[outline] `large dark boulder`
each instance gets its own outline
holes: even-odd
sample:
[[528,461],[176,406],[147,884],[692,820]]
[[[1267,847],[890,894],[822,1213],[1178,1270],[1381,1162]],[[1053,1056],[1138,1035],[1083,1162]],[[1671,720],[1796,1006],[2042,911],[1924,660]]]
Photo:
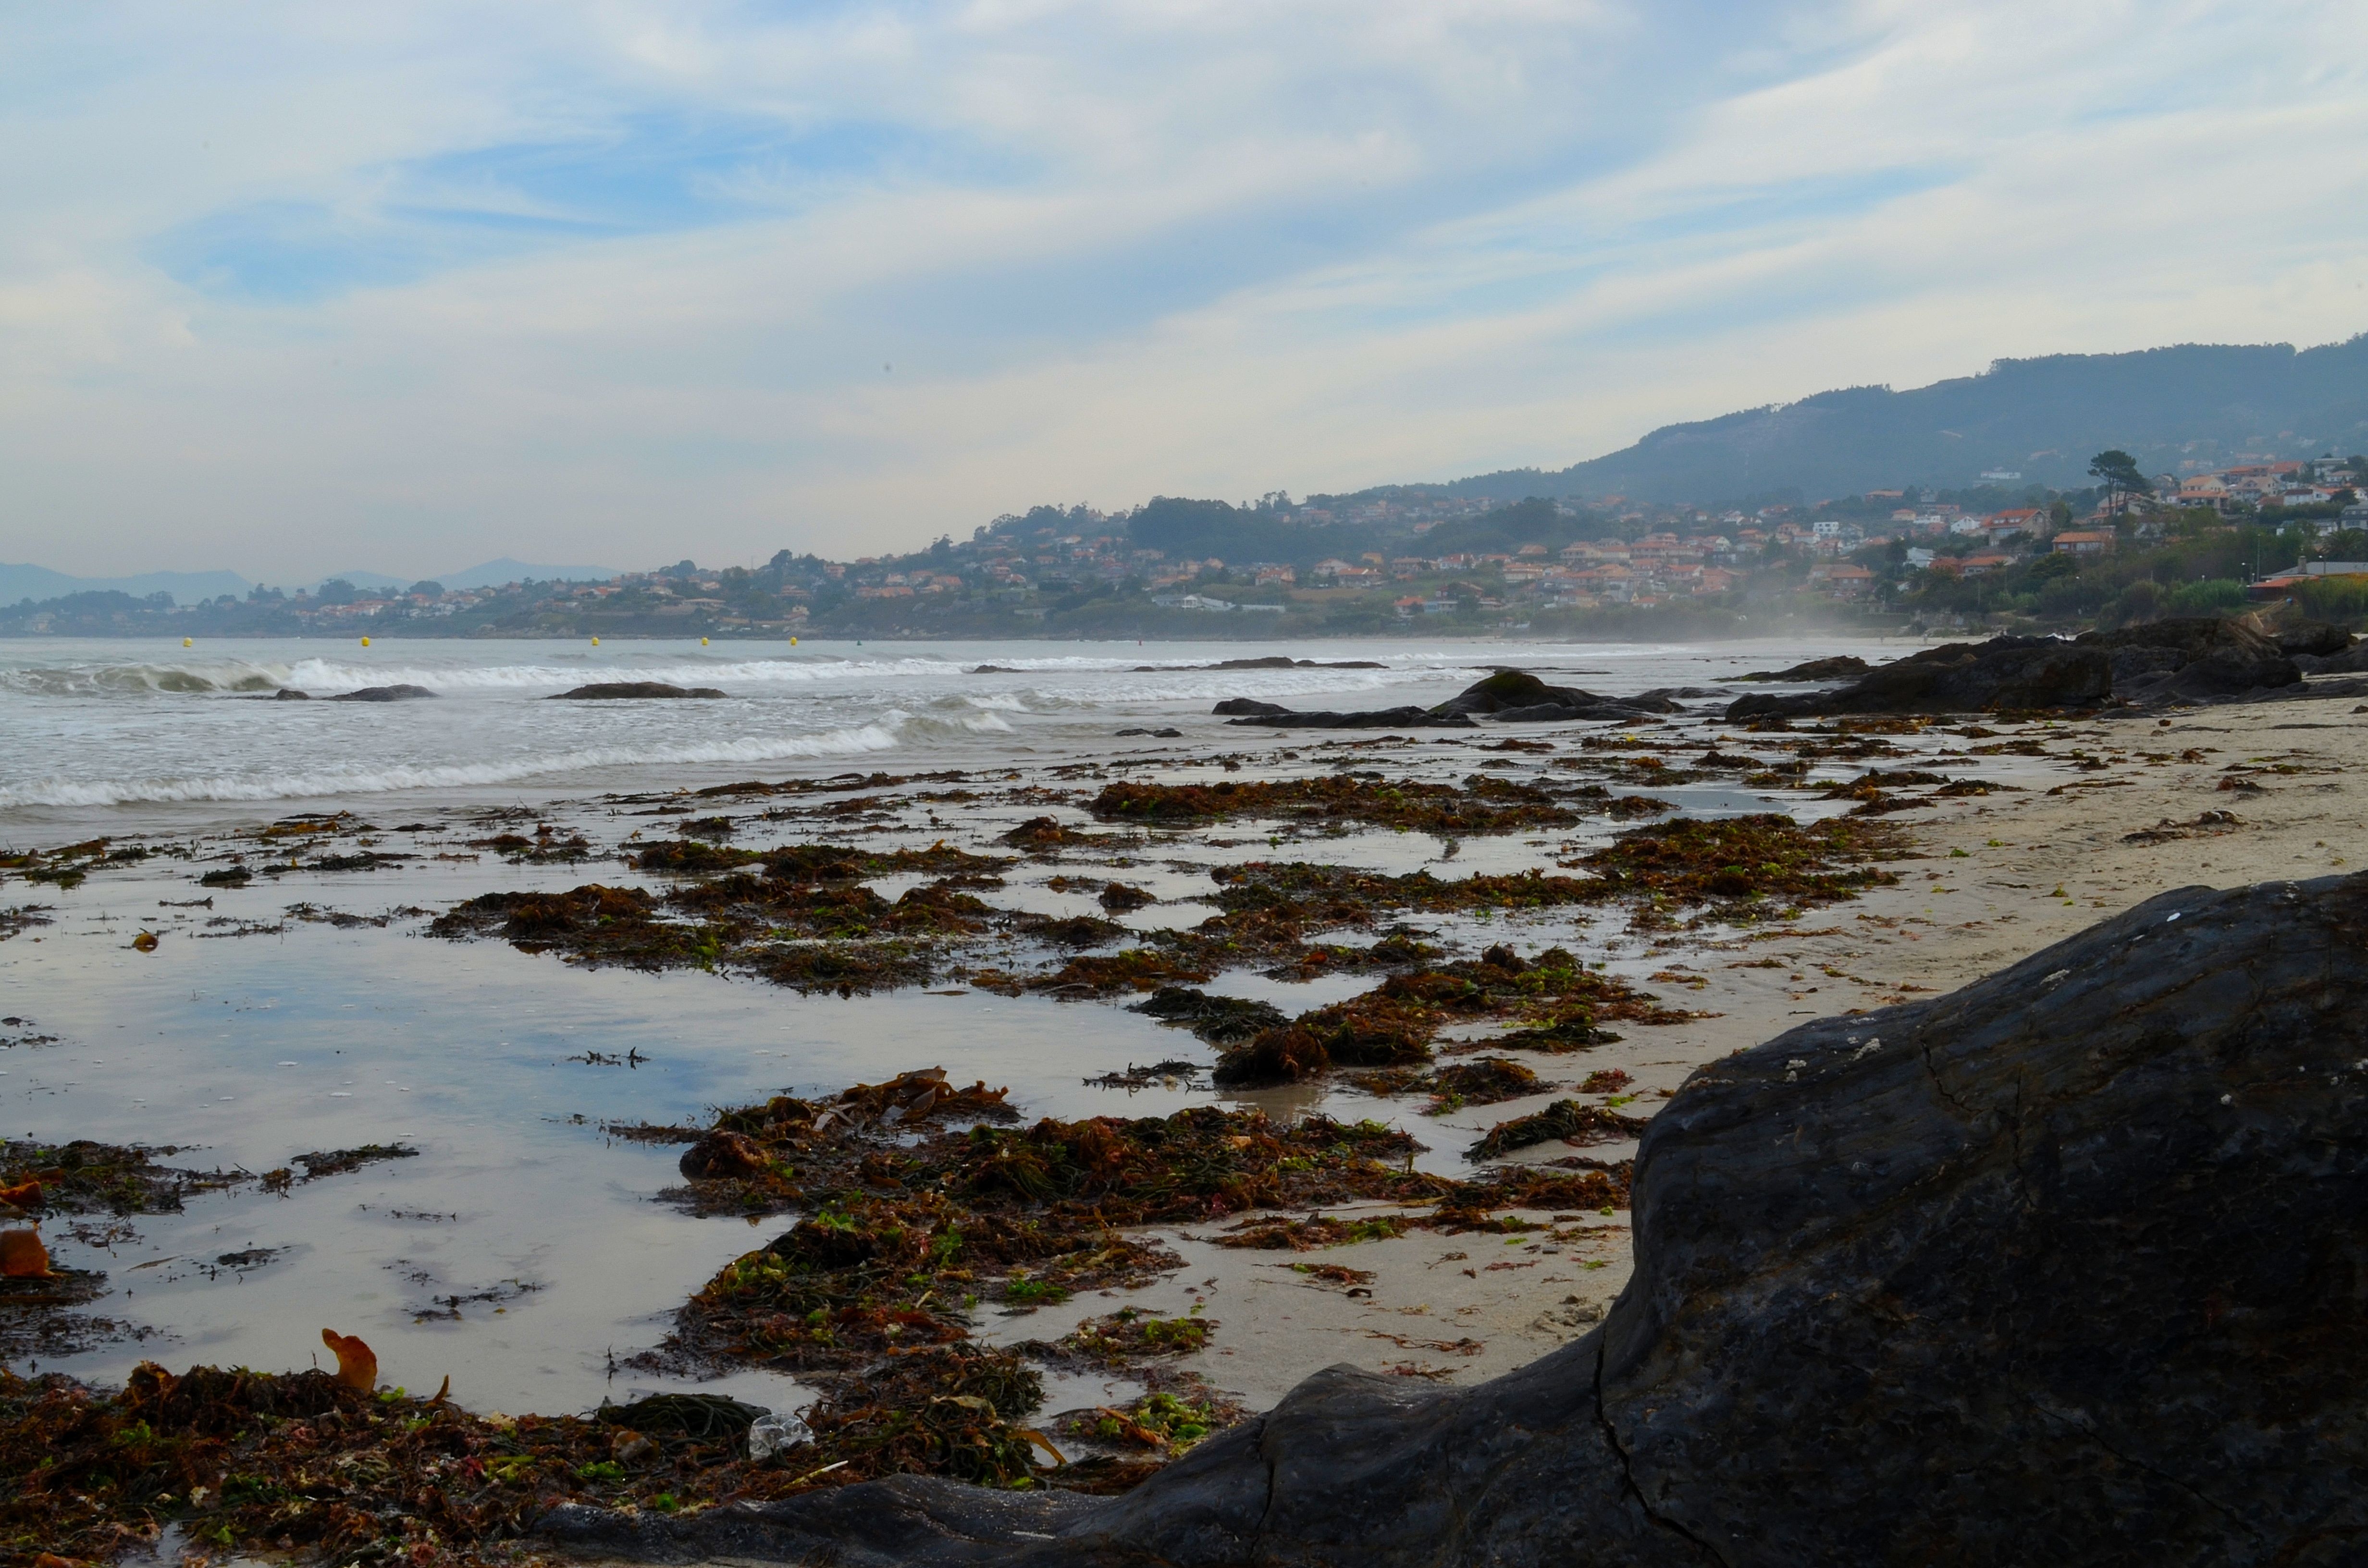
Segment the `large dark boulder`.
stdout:
[[2002,636],[1979,643],[1951,643],[1923,650],[1873,668],[1844,687],[1792,696],[1753,695],[1738,698],[1725,711],[1727,721],[1862,713],[1939,714],[1963,712],[2095,708],[2113,692],[2112,672],[2106,653],[2055,639]]
[[438,695],[429,688],[415,684],[396,684],[386,686],[365,687],[326,698],[325,701],[376,703],[432,699]]
[[2307,656],[2323,658],[2341,653],[2351,647],[2354,640],[2349,630],[2327,622],[2303,621],[2281,629],[2274,633],[2273,640],[2280,651],[2290,657]]
[[1379,1568],[1947,1563],[2331,1565],[2368,1558],[2368,877],[2168,893],[1945,998],[1804,1026],[1698,1072],[1645,1132],[1634,1179],[1635,1274],[1600,1329],[1526,1368],[1475,1388],[1442,1391],[1336,1368],[1120,1498],[1025,1497],[907,1478],[674,1520],[571,1509],[546,1518],[544,1531],[582,1550],[645,1557],[724,1554],[846,1564],[1372,1564]]
[[2176,618],[2104,631],[2083,633],[2077,645],[2104,651],[2114,665],[2114,693],[2135,700],[2212,699],[2293,686],[2303,674],[2281,645],[2245,619]]
[[2341,651],[2327,655],[2298,653],[2290,655],[2299,670],[2308,674],[2355,674],[2368,672],[2368,640],[2354,643]]

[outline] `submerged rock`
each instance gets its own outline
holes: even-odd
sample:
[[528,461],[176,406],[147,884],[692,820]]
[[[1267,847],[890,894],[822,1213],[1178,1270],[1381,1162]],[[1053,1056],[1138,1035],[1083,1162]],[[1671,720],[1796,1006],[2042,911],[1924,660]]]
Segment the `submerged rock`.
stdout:
[[[396,684],[388,686],[366,687],[330,696],[321,700],[336,702],[393,702],[433,699],[438,695],[427,687],[412,684]],[[280,699],[288,698],[289,692],[279,693]]]
[[648,1558],[725,1556],[871,1563],[1465,1565],[1957,1562],[2248,1564],[2354,1562],[2368,1548],[2368,876],[2166,894],[1947,997],[1807,1025],[1699,1071],[1644,1132],[1634,1184],[1635,1275],[1600,1327],[1530,1366],[1474,1388],[1443,1390],[1337,1367],[1114,1500],[996,1492],[907,1477],[670,1519],[569,1508],[545,1517],[542,1531],[581,1550]]
[[687,687],[653,681],[590,683],[556,695],[551,700],[723,699],[727,694],[717,687]]
[[1847,686],[1792,696],[1751,695],[1736,699],[1725,710],[1726,721],[1861,713],[1920,714],[2095,707],[2113,693],[2112,665],[2104,650],[2047,638],[2002,636],[1979,643],[1952,643],[1922,650],[1890,664],[1875,666]]

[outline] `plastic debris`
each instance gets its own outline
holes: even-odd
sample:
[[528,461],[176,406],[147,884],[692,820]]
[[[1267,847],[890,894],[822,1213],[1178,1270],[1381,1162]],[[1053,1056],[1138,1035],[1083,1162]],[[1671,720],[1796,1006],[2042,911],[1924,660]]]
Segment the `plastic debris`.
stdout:
[[751,1461],[759,1461],[813,1441],[812,1430],[803,1419],[794,1414],[772,1413],[757,1418],[748,1430],[748,1451]]

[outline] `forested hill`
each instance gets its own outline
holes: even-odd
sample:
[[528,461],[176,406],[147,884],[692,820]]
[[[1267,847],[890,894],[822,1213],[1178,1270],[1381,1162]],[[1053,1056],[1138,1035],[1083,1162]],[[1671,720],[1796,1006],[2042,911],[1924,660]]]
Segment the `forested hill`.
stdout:
[[1904,392],[1872,386],[1827,392],[1793,403],[1658,428],[1631,447],[1560,471],[1508,470],[1435,487],[1450,494],[1500,498],[1621,494],[1647,502],[1709,501],[1795,492],[1808,500],[1909,484],[1952,488],[1975,484],[1987,470],[2017,473],[2026,482],[2062,487],[2084,485],[2090,454],[2112,447],[2134,452],[2150,473],[2175,470],[2181,458],[2224,465],[2249,453],[2292,458],[2368,449],[2368,333],[2341,344],[2298,351],[2289,346],[2184,346],[2113,355],[2066,355],[1997,362],[1988,372]]

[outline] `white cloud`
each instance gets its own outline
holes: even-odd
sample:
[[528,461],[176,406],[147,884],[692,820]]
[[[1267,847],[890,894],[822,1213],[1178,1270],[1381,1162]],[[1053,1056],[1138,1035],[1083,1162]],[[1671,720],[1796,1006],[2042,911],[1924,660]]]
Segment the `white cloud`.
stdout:
[[[2343,5],[1713,6],[1527,3],[848,6],[800,11],[617,4],[363,13],[255,7],[232,23],[165,8],[53,10],[0,21],[0,153],[38,174],[0,198],[0,556],[87,572],[226,565],[274,580],[359,565],[424,574],[494,554],[636,562],[916,542],[1033,502],[1344,487],[1588,457],[1662,424],[1858,381],[1912,384],[2014,355],[2207,340],[2329,340],[2366,327],[2363,141],[2368,20]],[[436,205],[590,225],[513,233],[418,213]],[[310,213],[293,232],[241,214]]]

